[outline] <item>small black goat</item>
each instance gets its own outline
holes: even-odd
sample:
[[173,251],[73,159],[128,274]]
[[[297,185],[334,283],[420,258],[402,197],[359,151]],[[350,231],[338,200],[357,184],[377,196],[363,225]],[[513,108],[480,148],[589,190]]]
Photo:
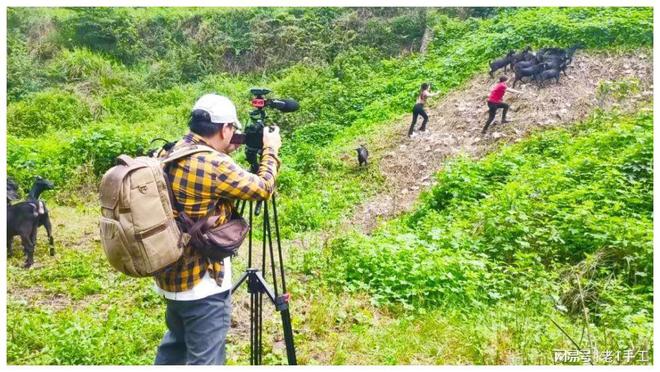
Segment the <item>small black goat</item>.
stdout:
[[7,178],[7,205],[10,205],[12,201],[15,201],[19,199],[18,192],[18,186],[14,180],[10,178]]
[[162,150],[166,151],[167,153],[176,143],[176,141],[172,142],[165,140],[167,139],[159,138],[154,138],[150,143],[150,145],[157,141],[162,141],[165,143],[161,148],[157,148],[149,150],[146,155],[146,156],[151,157],[157,157]]
[[[35,203],[38,207],[39,216],[37,228],[41,226],[45,227],[49,241],[50,246],[50,254],[52,257],[55,253],[54,248],[54,243],[52,235],[52,225],[49,216],[49,212],[44,201],[39,199],[39,197],[44,190],[51,190],[55,187],[52,182],[37,176],[34,184],[28,195],[27,201]],[[34,240],[36,244],[36,228],[34,232],[35,238]]]
[[580,44],[576,44],[567,49],[567,57],[568,61],[567,62],[568,64],[572,63],[572,60],[575,53],[578,49],[582,48],[582,45]]
[[521,80],[525,77],[529,77],[532,79],[536,79],[536,75],[540,72],[541,72],[543,68],[543,64],[539,64],[526,68],[515,69],[515,76],[513,84],[513,88],[515,88],[515,86],[518,81],[523,81]]
[[504,58],[498,59],[495,60],[490,63],[490,70],[489,74],[492,79],[493,77],[493,72],[494,72],[502,68],[504,68],[505,73],[507,70],[507,65],[508,67],[511,63],[511,58],[514,54],[514,51],[510,51]]
[[14,236],[20,236],[26,259],[24,267],[28,268],[33,265],[34,260],[33,256],[36,243],[33,239],[34,233],[37,229],[38,211],[37,205],[29,202],[22,202],[15,205],[7,205],[7,251],[8,257],[13,256],[13,249],[12,245]]
[[572,63],[572,58],[577,49],[581,48],[581,44],[575,44],[568,48],[558,48],[554,47],[550,48],[541,48],[537,54],[540,58],[541,61],[543,61],[547,58],[559,57],[568,60],[568,64]]
[[36,244],[36,239],[37,231],[39,226],[45,226],[48,235],[50,247],[50,256],[55,255],[54,243],[52,235],[52,226],[49,217],[49,213],[44,201],[38,199],[42,191],[53,189],[53,183],[47,180],[37,176],[34,184],[28,195],[27,200],[13,205],[7,205],[7,248],[9,257],[13,254],[12,244],[13,236],[20,235],[26,257],[26,261],[24,267],[28,268],[33,264],[34,260],[33,255]]
[[530,58],[534,55],[530,53],[531,49],[532,48],[528,46],[520,53],[511,55],[511,59],[510,66],[512,70],[514,69],[514,65],[518,62],[522,61],[526,61],[530,59]]
[[360,145],[360,147],[356,148],[357,153],[357,157],[359,165],[360,166],[365,165],[365,167],[368,163],[368,152],[365,146],[364,145]]
[[560,75],[560,70],[558,69],[550,69],[542,71],[536,76],[536,79],[541,87],[543,87],[543,83],[545,80],[556,79],[556,83],[559,83]]
[[516,62],[514,66],[514,71],[517,69],[524,68],[528,68],[533,66],[539,63],[539,61],[536,56],[530,56],[532,57],[528,60]]
[[552,58],[548,58],[543,62],[544,70],[557,70],[563,72],[565,76],[567,76],[566,71],[568,64],[569,63],[567,59],[560,57],[556,57]]

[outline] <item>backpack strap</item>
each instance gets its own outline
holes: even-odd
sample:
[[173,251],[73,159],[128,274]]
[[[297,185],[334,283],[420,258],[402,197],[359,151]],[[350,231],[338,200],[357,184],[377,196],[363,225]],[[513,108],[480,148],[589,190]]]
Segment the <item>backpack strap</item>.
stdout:
[[[161,159],[161,161],[164,165],[164,175],[166,180],[166,184],[172,205],[172,209],[176,210],[182,218],[183,221],[192,222],[190,218],[183,210],[183,209],[174,195],[169,177],[169,169],[173,161],[178,160],[199,152],[211,152],[216,153],[216,150],[208,146],[197,144],[195,145],[185,146],[170,152],[165,158]],[[213,210],[214,205],[212,205],[211,209],[203,219],[208,218]]]
[[162,159],[160,161],[165,164],[170,163],[173,161],[180,159],[199,152],[211,152],[215,153],[218,151],[208,146],[198,144],[196,145],[185,146],[170,152]]

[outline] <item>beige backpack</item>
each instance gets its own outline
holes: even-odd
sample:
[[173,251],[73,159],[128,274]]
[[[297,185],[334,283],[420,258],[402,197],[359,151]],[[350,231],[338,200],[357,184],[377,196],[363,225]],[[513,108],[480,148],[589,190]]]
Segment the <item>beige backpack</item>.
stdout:
[[101,242],[110,264],[119,271],[130,276],[139,277],[150,276],[176,262],[183,255],[183,250],[190,237],[180,231],[173,214],[173,195],[163,167],[168,163],[195,153],[214,151],[211,147],[195,145],[182,148],[173,152],[163,159],[144,157],[132,158],[124,154],[117,158],[118,164],[106,172],[101,181],[100,188],[100,196],[102,215],[100,219],[100,232]]

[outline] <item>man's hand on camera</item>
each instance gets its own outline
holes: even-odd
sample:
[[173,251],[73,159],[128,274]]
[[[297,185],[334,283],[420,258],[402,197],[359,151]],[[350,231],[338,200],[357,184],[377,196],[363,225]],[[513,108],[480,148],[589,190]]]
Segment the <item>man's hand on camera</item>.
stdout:
[[275,126],[271,126],[272,130],[271,132],[267,127],[263,132],[263,148],[269,147],[275,150],[275,152],[278,152],[281,146],[281,138],[280,134],[279,127]]

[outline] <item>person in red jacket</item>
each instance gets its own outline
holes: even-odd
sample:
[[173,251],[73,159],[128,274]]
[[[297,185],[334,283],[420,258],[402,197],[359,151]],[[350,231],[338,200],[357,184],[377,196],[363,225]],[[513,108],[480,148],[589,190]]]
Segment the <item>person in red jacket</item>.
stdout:
[[506,120],[506,115],[509,108],[509,105],[503,102],[503,96],[507,90],[516,93],[521,94],[522,92],[507,87],[506,82],[508,79],[505,75],[499,78],[499,83],[495,85],[492,89],[487,102],[489,110],[489,117],[481,133],[486,133],[487,129],[494,119],[499,108],[503,108],[502,117],[502,123],[506,123],[510,122]]

